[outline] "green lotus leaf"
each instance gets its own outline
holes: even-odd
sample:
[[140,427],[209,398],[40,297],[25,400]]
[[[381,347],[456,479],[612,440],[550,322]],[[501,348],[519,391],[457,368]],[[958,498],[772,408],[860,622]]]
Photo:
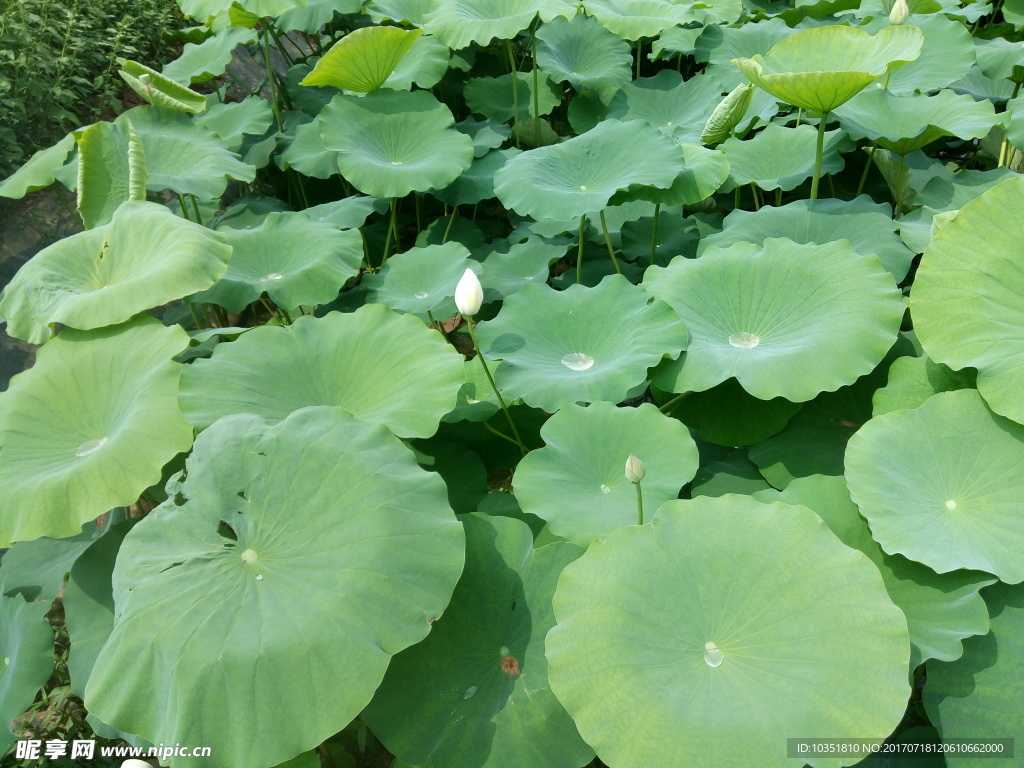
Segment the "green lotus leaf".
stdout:
[[207,82],[225,73],[237,46],[256,41],[258,34],[255,30],[244,27],[233,26],[219,31],[199,44],[189,43],[184,46],[181,55],[163,67],[162,73],[165,77],[182,84]]
[[846,102],[879,77],[920,56],[925,37],[916,26],[899,25],[886,27],[873,36],[862,29],[846,26],[827,26],[807,29],[780,40],[763,56],[756,54],[749,58],[737,58],[732,62],[751,82],[780,99],[799,108],[821,112],[828,112]]
[[862,92],[836,110],[835,114],[845,131],[855,139],[868,138],[880,146],[902,155],[923,147],[941,138],[952,136],[966,140],[985,137],[999,120],[990,101],[977,102],[969,95],[958,95],[950,90],[943,90],[932,96],[897,96],[888,91],[879,89]]
[[[1024,682],[1024,588],[999,584],[985,590],[984,595],[991,612],[991,632],[986,636],[966,641],[964,656],[951,664],[931,664],[928,668],[928,682],[923,695],[925,707],[930,720],[948,742],[958,739],[1014,739],[1018,746],[1024,735],[1024,728],[1016,706],[1016,696]],[[951,768],[975,768],[982,763],[979,754],[952,751],[946,754],[946,763]]]
[[54,634],[46,618],[53,601],[27,602],[21,597],[0,597],[0,657],[5,661],[0,670],[0,756],[17,740],[12,731],[12,722],[32,705],[39,690],[45,686],[54,670]]
[[[478,360],[466,360],[465,367],[466,381],[459,391],[455,408],[442,418],[443,422],[452,423],[464,420],[474,422],[486,421],[500,410],[500,405],[491,386],[486,373]],[[494,372],[500,364],[490,364],[489,369]]]
[[1024,427],[990,412],[975,389],[936,394],[915,410],[897,411],[873,418],[850,441],[846,455],[846,474],[854,500],[871,525],[874,537],[888,553],[899,553],[942,574],[962,567],[986,571],[1009,583],[1024,582],[1024,563],[1018,555],[1024,543],[1024,479],[1018,469],[1024,459]]
[[450,49],[432,35],[426,34],[418,37],[414,42],[408,53],[400,60],[392,72],[384,82],[382,87],[398,90],[411,90],[413,83],[424,89],[433,87],[440,81],[448,69],[451,55]]
[[721,98],[721,85],[715,78],[699,75],[684,81],[678,73],[672,70],[662,70],[655,76],[636,80],[624,86],[612,99],[608,107],[608,117],[624,120],[642,120],[656,127],[678,142],[698,142],[705,123]]
[[512,244],[506,251],[495,251],[488,255],[483,262],[482,281],[485,291],[485,299],[491,291],[499,299],[505,299],[525,286],[532,284],[541,284],[547,281],[550,265],[565,255],[566,245],[548,244],[537,238],[529,238],[525,242]]
[[366,722],[389,751],[412,764],[429,764],[435,768],[493,768],[528,765],[534,768],[576,768],[592,760],[593,752],[580,738],[572,721],[547,686],[544,635],[555,624],[550,602],[561,570],[583,553],[579,547],[562,541],[533,550],[533,536],[527,524],[511,518],[472,514],[462,518],[466,533],[466,566],[447,611],[435,624],[427,640],[396,656],[365,715]]
[[[750,495],[756,492],[769,489],[769,485],[758,471],[758,467],[751,461],[746,450],[742,448],[724,449],[724,455],[714,457],[703,462],[690,487],[691,496],[719,497],[729,494]],[[705,453],[703,446],[700,453]]]
[[344,95],[336,96],[321,114],[321,133],[325,147],[338,153],[338,166],[344,176],[361,192],[379,197],[402,197],[412,191],[425,191],[446,186],[468,168],[473,158],[473,145],[471,139],[453,128],[454,120],[449,109],[425,91],[408,92],[378,91],[361,98]]
[[626,258],[636,261],[651,263],[652,251],[652,240],[654,244],[654,263],[665,263],[676,255],[685,255],[694,256],[700,235],[694,223],[674,213],[659,211],[655,228],[655,216],[643,217],[638,220],[623,223],[620,233],[623,253]]
[[877,390],[873,398],[873,416],[879,416],[894,411],[918,408],[931,396],[940,392],[971,388],[975,386],[975,375],[972,369],[956,372],[941,364],[935,363],[926,356],[905,356],[897,359],[889,366],[887,386]]
[[910,305],[918,335],[929,358],[957,370],[970,366],[978,369],[977,387],[993,411],[1024,424],[1024,333],[1024,273],[1015,261],[1020,237],[1010,212],[1024,209],[1024,179],[1016,178],[1003,182],[962,207],[956,217],[938,232],[925,252],[911,292]]
[[164,74],[131,60],[126,60],[118,73],[127,84],[149,104],[182,112],[193,113],[203,112],[207,106],[205,97],[195,92]]
[[978,65],[984,75],[994,79],[1006,78],[1016,83],[1024,81],[1024,43],[1011,41],[1001,38],[996,38],[988,40],[978,38],[975,42],[975,52]]
[[85,228],[89,229],[108,224],[117,208],[131,197],[131,171],[129,165],[129,147],[137,143],[133,138],[130,123],[119,126],[101,121],[78,133],[78,166],[77,209]]
[[693,28],[687,27],[676,27],[664,30],[651,44],[651,60],[669,60],[675,55],[695,55],[696,40],[704,30],[700,27]]
[[192,430],[182,418],[175,399],[181,366],[170,359],[187,346],[188,336],[179,326],[165,327],[153,318],[139,317],[129,323],[88,332],[66,329],[38,351],[34,367],[14,377],[0,403],[0,542],[29,540],[44,536],[59,538],[79,534],[83,524],[115,507],[134,503],[144,489],[160,481],[162,465],[192,444]]
[[587,0],[586,11],[593,16],[607,29],[619,37],[628,40],[637,40],[643,37],[653,37],[670,28],[690,22],[693,18],[685,4],[678,4],[665,0]]
[[415,26],[423,26],[427,14],[437,6],[437,0],[374,0],[365,7],[366,14],[377,24],[385,20],[391,20],[401,23],[405,22]]
[[557,82],[567,81],[579,92],[608,87],[621,87],[630,82],[632,58],[629,44],[603,27],[594,17],[578,14],[569,19],[557,18],[539,28],[537,32],[537,66]]
[[[768,768],[792,766],[779,734],[800,733],[806,738],[841,738],[856,731],[863,738],[885,739],[903,717],[908,696],[907,667],[910,652],[906,621],[887,596],[877,570],[864,555],[845,546],[806,507],[763,503],[739,496],[666,502],[649,525],[621,528],[594,542],[583,556],[563,570],[553,602],[557,624],[547,635],[550,686],[603,762],[623,768],[676,768],[680,766],[756,766]],[[816,758],[817,767],[850,764],[851,758]]]
[[28,193],[51,186],[55,180],[55,174],[66,162],[68,157],[75,149],[76,138],[74,133],[70,133],[52,146],[35,152],[30,159],[15,172],[0,183],[0,196],[15,199],[21,199]]
[[300,85],[311,86],[332,86],[350,91],[369,92],[380,88],[392,73],[402,58],[409,52],[416,40],[422,33],[422,29],[406,30],[392,26],[371,26],[358,29],[346,35],[319,59],[311,72],[301,81]]
[[822,244],[844,240],[862,256],[877,255],[883,266],[899,283],[906,277],[915,254],[903,244],[897,232],[897,223],[893,222],[890,205],[873,203],[866,195],[850,201],[829,198],[815,201],[800,200],[780,207],[766,206],[755,212],[736,209],[725,218],[722,231],[703,238],[698,247],[698,255],[711,246],[724,248],[740,241],[760,245],[768,238],[786,237],[798,243],[813,243]]
[[270,213],[259,226],[246,230],[226,228],[222,231],[233,251],[227,271],[214,286],[194,299],[198,302],[216,303],[234,312],[240,312],[265,292],[280,308],[293,309],[301,305],[313,306],[331,301],[349,278],[358,274],[363,258],[363,244],[361,234],[356,230],[341,231],[331,224],[311,221],[304,213]]
[[182,13],[203,23],[209,18],[224,12],[231,12],[232,8],[262,17],[278,17],[287,11],[305,4],[303,0],[245,0],[244,8],[235,0],[183,0],[178,4]]
[[0,314],[8,319],[8,334],[39,344],[50,338],[50,326],[57,323],[74,328],[91,329],[120,323],[143,311],[210,287],[224,274],[232,252],[223,235],[183,219],[156,203],[128,201],[117,210],[110,225],[70,236],[44,249],[18,272],[0,299]]
[[273,125],[273,115],[271,106],[267,101],[257,96],[250,96],[239,102],[215,104],[209,107],[207,111],[194,120],[205,127],[219,137],[230,151],[237,152],[242,147],[245,136],[263,136]]
[[294,131],[294,137],[283,152],[279,156],[279,165],[283,168],[293,168],[304,175],[321,179],[327,179],[339,172],[337,155],[326,148],[321,134],[321,121],[318,116],[310,122],[297,125]]
[[494,187],[500,202],[517,212],[538,219],[573,219],[605,207],[616,191],[634,185],[670,186],[685,167],[682,151],[660,132],[638,121],[624,122],[606,120],[589,132],[559,144],[528,151],[514,158],[495,174]]
[[332,21],[336,12],[340,14],[359,14],[363,5],[363,0],[311,0],[303,6],[290,8],[280,15],[274,22],[276,29],[284,31],[300,31],[309,34],[319,34],[322,27]]
[[315,222],[326,222],[342,229],[354,229],[364,225],[368,217],[374,213],[383,213],[387,208],[387,201],[373,197],[356,195],[304,209],[302,213]]
[[731,378],[703,392],[691,392],[668,413],[698,431],[702,439],[723,446],[741,446],[759,443],[782,431],[790,420],[801,408],[801,404],[791,402],[780,397],[769,400],[761,400],[747,393],[735,379]]
[[596,402],[588,407],[567,405],[547,421],[540,432],[546,447],[530,452],[518,465],[513,480],[516,496],[523,511],[544,519],[553,534],[585,547],[595,539],[623,526],[636,524],[638,517],[636,488],[624,475],[625,462],[631,454],[643,461],[647,471],[642,483],[643,505],[649,517],[665,502],[678,498],[680,489],[694,477],[698,463],[697,449],[686,427],[678,421],[663,415],[650,403],[634,408],[619,408],[608,402]]
[[936,13],[916,19],[914,24],[923,34],[923,43],[920,55],[913,61],[892,71],[886,89],[896,95],[911,95],[915,93],[928,93],[949,86],[969,73],[976,61],[975,49],[971,34],[967,26],[940,13]]
[[483,157],[492,149],[500,147],[511,134],[511,127],[491,118],[484,120],[477,120],[471,116],[456,124],[457,130],[471,137],[473,141],[475,158]]
[[720,188],[729,176],[729,163],[724,154],[717,150],[708,149],[697,144],[683,143],[678,145],[682,152],[685,167],[668,188],[663,189],[647,186],[638,186],[616,193],[612,198],[611,203],[616,205],[633,200],[652,202],[664,206],[678,206],[691,205],[709,197]]
[[566,0],[464,0],[437,0],[433,8],[422,20],[426,29],[453,50],[467,48],[472,42],[486,47],[493,39],[510,40],[529,26],[538,14],[543,22],[547,22],[558,16],[570,16],[576,14],[576,4]]
[[[92,670],[84,695],[90,712],[117,728],[157,742],[209,745],[225,768],[264,768],[311,749],[349,723],[370,700],[394,654],[423,639],[448,602],[463,566],[463,532],[447,503],[443,481],[419,468],[409,450],[383,426],[364,423],[337,408],[306,408],[272,426],[250,413],[224,419],[198,437],[178,492],[134,527],[122,543],[113,574],[115,625]],[[173,766],[199,765],[201,760],[171,758]],[[254,727],[267,738],[253,740]]]
[[452,317],[457,311],[454,299],[456,286],[466,270],[474,266],[474,271],[480,271],[480,266],[469,259],[469,251],[459,242],[449,242],[445,244],[412,248],[389,259],[377,274],[367,275],[361,281],[368,292],[366,301],[384,305],[399,313],[409,313],[427,320],[429,312],[439,319]]
[[43,600],[50,603],[62,592],[66,576],[78,558],[102,533],[94,523],[88,523],[82,532],[75,536],[63,539],[40,538],[35,540],[18,542],[5,553],[0,568],[0,594],[11,596],[18,595],[29,601]]
[[504,361],[496,376],[497,385],[511,398],[522,398],[525,403],[552,412],[573,402],[622,401],[630,390],[646,381],[648,369],[666,356],[676,356],[687,344],[687,329],[666,303],[655,301],[620,275],[607,276],[595,289],[576,284],[561,292],[544,285],[528,285],[507,299],[495,319],[480,323],[476,334],[483,354],[489,359]]
[[[469,79],[464,89],[464,96],[469,107],[474,113],[503,122],[513,119],[516,116],[512,74],[507,74],[497,77],[481,77]],[[515,81],[518,89],[519,115],[520,120],[548,114],[560,103],[561,95],[549,78],[545,75],[538,78],[537,100],[539,109],[539,115],[534,113],[534,80],[532,74],[527,72],[517,72]]]
[[510,148],[503,150],[495,150],[473,160],[469,168],[449,185],[443,189],[431,191],[434,196],[451,206],[472,205],[495,197],[493,182],[494,173],[501,168],[511,159],[521,153],[518,149]]
[[[780,189],[790,192],[811,177],[814,172],[817,128],[805,124],[795,128],[784,127],[773,123],[749,140],[731,138],[717,146],[724,153],[730,167],[730,181],[725,186],[724,191],[752,182],[764,190]],[[851,151],[855,145],[843,130],[825,131],[821,174],[825,175],[837,173],[846,166],[841,153]]]
[[850,497],[846,482],[843,477],[817,476],[796,479],[783,491],[766,491],[755,494],[756,499],[766,502],[777,501],[805,506],[817,513],[844,544],[867,555],[879,570],[890,598],[906,615],[912,649],[910,671],[929,659],[949,661],[959,658],[963,652],[962,640],[968,636],[988,633],[990,617],[978,590],[995,582],[993,578],[977,572],[958,571],[941,575],[899,555],[887,555],[872,538],[869,527]]
[[696,41],[694,55],[697,61],[709,62],[705,72],[720,80],[724,91],[732,90],[746,79],[731,63],[733,59],[764,55],[778,42],[797,32],[779,18],[772,18],[735,27],[717,25],[705,26]]
[[401,437],[430,437],[442,416],[453,408],[458,390],[464,382],[463,358],[435,332],[413,317],[399,315],[380,305],[368,305],[348,314],[333,312],[321,318],[303,316],[287,327],[263,326],[245,334],[236,341],[218,345],[211,358],[194,361],[183,374],[180,400],[188,421],[203,430],[225,415],[249,412],[276,423],[301,407],[317,405],[339,406],[368,423],[383,423]]
[[651,267],[645,275],[643,287],[676,310],[692,333],[687,355],[659,367],[652,380],[661,389],[675,392],[702,391],[733,377],[753,396],[766,400],[781,396],[796,403],[809,400],[822,391],[833,391],[874,369],[895,341],[905,309],[898,288],[875,256],[862,256],[851,249],[846,241],[821,245],[802,245],[783,238],[768,238],[761,247],[743,243],[708,251],[697,261],[678,257],[665,268]]

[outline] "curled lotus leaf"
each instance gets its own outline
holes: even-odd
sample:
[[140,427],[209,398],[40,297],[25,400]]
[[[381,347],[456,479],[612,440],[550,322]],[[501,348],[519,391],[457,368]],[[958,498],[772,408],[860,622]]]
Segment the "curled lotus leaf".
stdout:
[[537,67],[557,82],[567,81],[579,92],[614,86],[621,87],[630,81],[632,57],[628,43],[602,26],[596,18],[582,14],[577,14],[570,19],[557,18],[539,28],[537,32]]
[[546,22],[558,16],[571,16],[576,14],[576,4],[567,0],[485,0],[438,0],[423,19],[423,27],[453,50],[465,48],[474,43],[483,46],[489,45],[493,39],[510,40],[529,26],[537,15]]

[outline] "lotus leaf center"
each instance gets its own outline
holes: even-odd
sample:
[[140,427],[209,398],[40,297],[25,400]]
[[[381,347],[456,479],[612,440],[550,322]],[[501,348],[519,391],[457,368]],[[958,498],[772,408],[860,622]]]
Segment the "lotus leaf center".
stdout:
[[401,161],[391,161],[391,164],[394,166],[399,166],[403,165],[403,162]]
[[417,292],[414,294],[415,298],[421,299],[426,298],[430,295],[426,292],[424,292],[420,291],[422,292]]
[[261,281],[270,281],[282,279],[283,275],[275,272],[276,273],[270,273],[263,277]]
[[571,369],[577,371],[585,371],[591,368],[594,364],[594,359],[585,353],[575,352],[567,354],[561,358],[562,364]]
[[81,443],[78,447],[75,452],[76,457],[85,457],[90,455],[101,449],[106,443],[108,439],[105,435],[103,438],[88,440]]
[[608,486],[604,484],[603,483],[600,487],[602,494],[608,494],[611,492],[611,488]]
[[256,562],[258,558],[257,553],[253,549],[249,548],[244,551],[241,556],[242,561],[248,564],[252,564]]
[[728,339],[731,346],[742,349],[751,349],[757,347],[760,342],[760,337],[756,334],[748,332],[732,333]]
[[950,511],[953,511],[957,509],[957,504],[955,500],[950,499],[945,502],[945,508]]
[[705,645],[704,659],[707,665],[713,668],[717,668],[723,663],[725,656],[724,652],[718,648],[714,642],[707,642]]
[[587,189],[588,189],[586,185],[580,185],[580,190],[587,191]]
[[463,698],[467,700],[473,697],[478,690],[477,686],[470,686],[465,692]]

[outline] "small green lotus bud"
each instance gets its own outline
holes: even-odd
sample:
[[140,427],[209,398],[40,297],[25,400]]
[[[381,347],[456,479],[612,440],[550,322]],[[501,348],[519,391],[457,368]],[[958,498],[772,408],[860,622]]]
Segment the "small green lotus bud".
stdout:
[[910,11],[906,0],[896,0],[889,15],[889,20],[891,25],[901,25],[905,23],[910,14]]
[[646,468],[642,461],[632,454],[630,454],[625,465],[625,476],[628,481],[634,484],[641,482],[645,476],[646,472]]
[[743,118],[748,109],[752,99],[754,87],[752,83],[745,83],[737,86],[719,103],[706,123],[700,138],[701,143],[712,144],[723,141],[730,136],[732,132]]

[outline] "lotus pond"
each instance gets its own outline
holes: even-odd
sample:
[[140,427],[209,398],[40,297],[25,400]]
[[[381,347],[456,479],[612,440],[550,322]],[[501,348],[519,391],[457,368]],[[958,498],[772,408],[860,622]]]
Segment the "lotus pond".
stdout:
[[[79,701],[72,729],[132,743],[211,747],[213,758],[170,757],[169,766],[235,768],[374,766],[453,768],[755,768],[856,765],[864,755],[828,752],[789,758],[789,739],[864,739],[921,750],[1024,734],[1024,255],[1019,225],[1024,215],[1024,3],[861,0],[586,0],[244,0],[180,0],[194,22],[181,56],[158,72],[126,60],[120,74],[149,104],[73,132],[0,184],[0,195],[16,198],[57,183],[73,191],[84,230],[47,247],[21,269],[0,298],[8,334],[39,346],[35,362],[0,395],[0,637],[0,753],[62,714],[55,702]],[[898,754],[867,757],[862,766],[1007,766],[1021,763],[960,750],[909,760]],[[267,78],[248,95],[225,73],[239,44],[267,60]]]

